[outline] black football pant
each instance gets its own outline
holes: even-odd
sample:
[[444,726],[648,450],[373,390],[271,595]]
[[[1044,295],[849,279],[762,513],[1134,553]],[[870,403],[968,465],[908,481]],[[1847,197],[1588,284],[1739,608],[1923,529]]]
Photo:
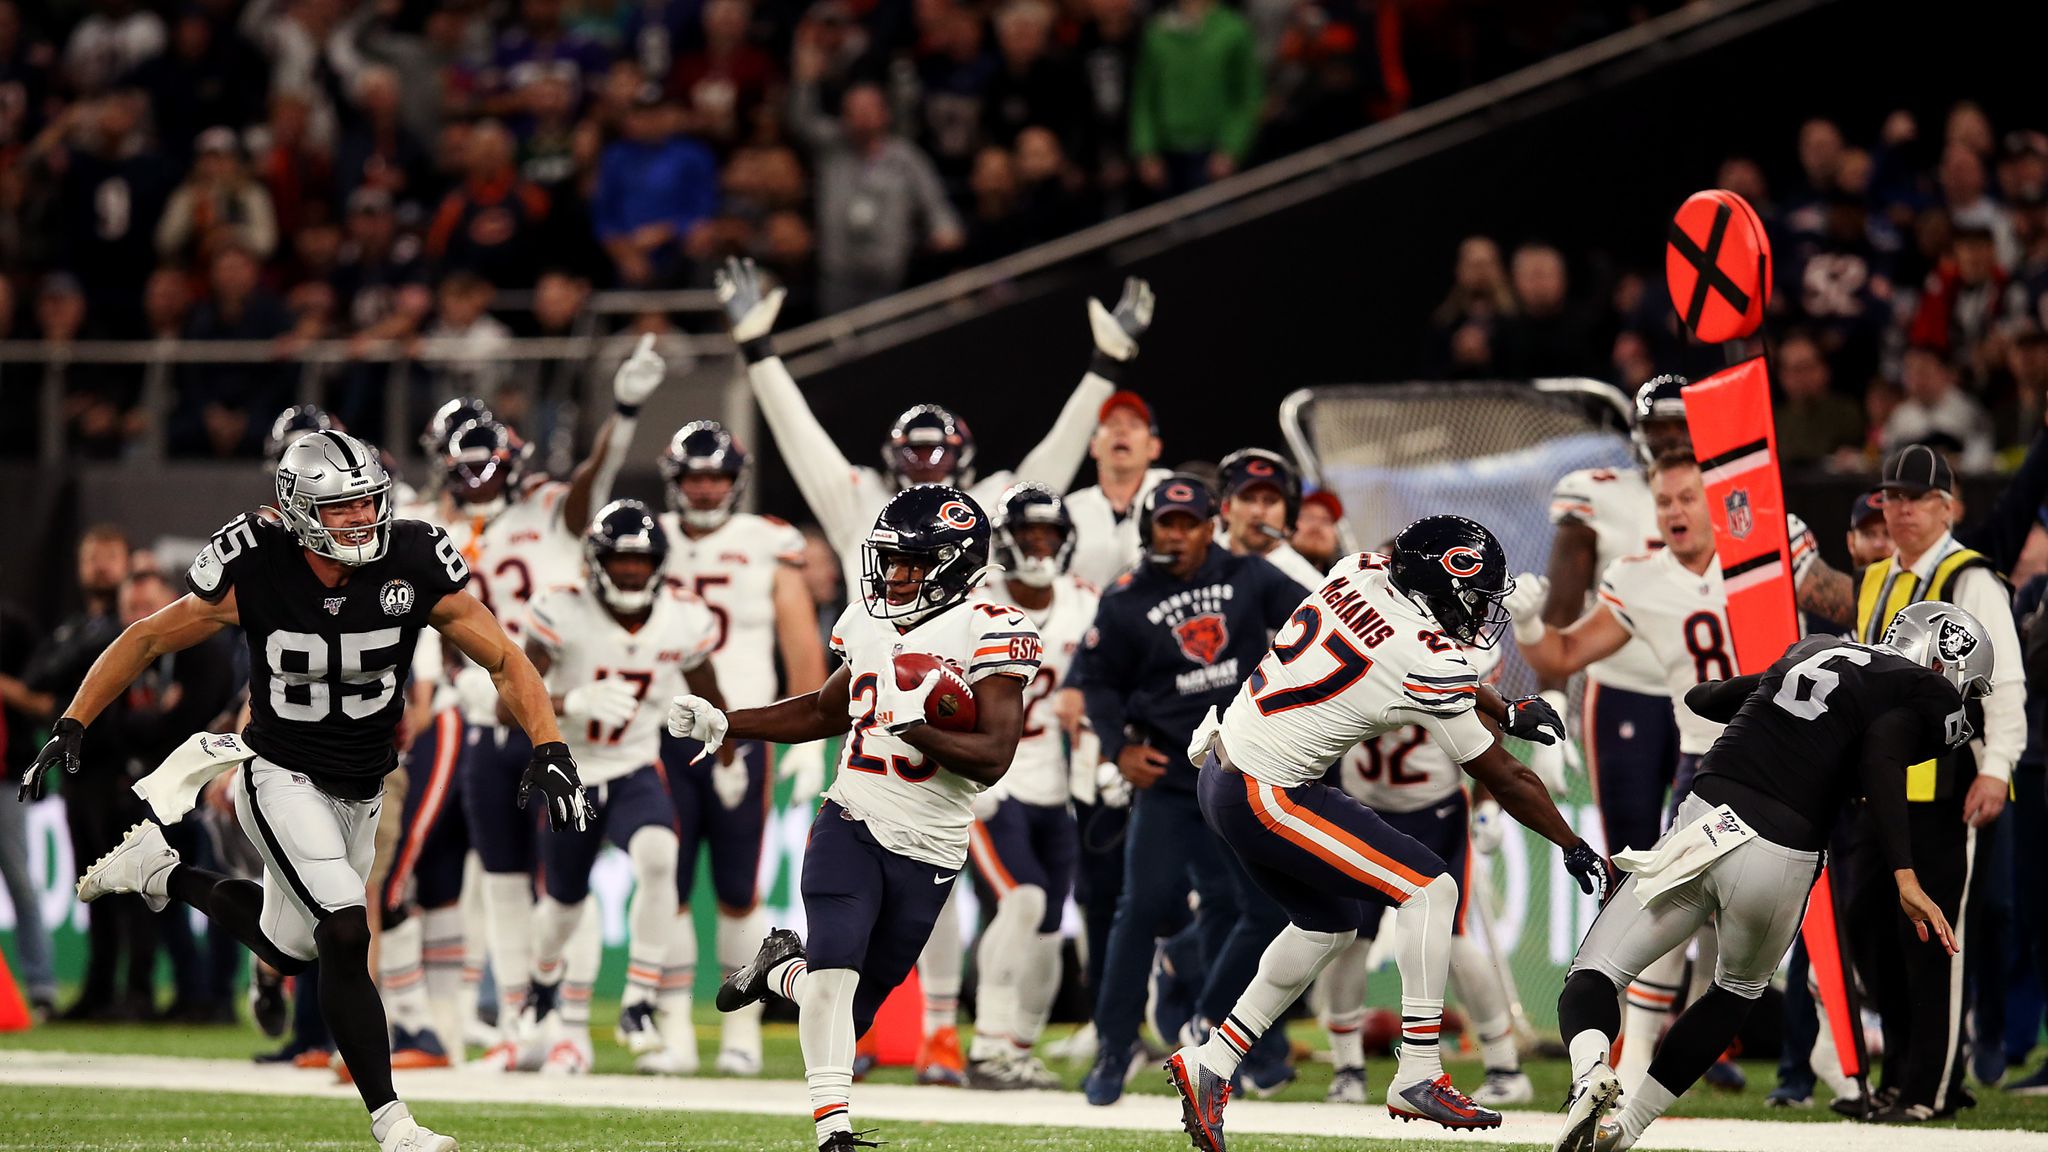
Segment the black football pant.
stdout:
[[[1969,1004],[1964,994],[1963,956],[1950,957],[1935,941],[1923,943],[1897,903],[1895,887],[1880,863],[1865,872],[1856,915],[1870,928],[1859,956],[1874,959],[1877,976],[1872,992],[1884,1023],[1883,1085],[1898,1090],[1901,1105],[1923,1104],[1938,1112],[1950,1108],[1966,1062],[1963,1018]],[[1960,781],[1952,797],[1907,805],[1915,873],[1921,886],[1947,916],[1960,949],[1971,949],[1976,910],[1969,893],[1983,834],[1962,822],[1964,783]]]

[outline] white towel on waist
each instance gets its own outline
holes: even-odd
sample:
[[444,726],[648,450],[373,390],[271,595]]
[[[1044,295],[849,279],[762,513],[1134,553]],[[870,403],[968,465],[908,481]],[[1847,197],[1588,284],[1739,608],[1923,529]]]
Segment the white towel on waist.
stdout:
[[1194,731],[1187,749],[1188,760],[1197,770],[1201,768],[1221,727],[1221,720],[1217,709],[1212,705]]
[[1755,835],[1728,806],[1723,805],[1674,825],[1653,849],[1645,850],[1626,850],[1611,857],[1617,868],[1635,874],[1634,894],[1646,909],[1655,898],[1698,876],[1715,861],[1751,841]]
[[133,784],[133,789],[150,807],[161,824],[175,824],[194,808],[205,785],[223,773],[254,758],[255,754],[234,734],[199,733],[191,737],[174,751],[154,770]]

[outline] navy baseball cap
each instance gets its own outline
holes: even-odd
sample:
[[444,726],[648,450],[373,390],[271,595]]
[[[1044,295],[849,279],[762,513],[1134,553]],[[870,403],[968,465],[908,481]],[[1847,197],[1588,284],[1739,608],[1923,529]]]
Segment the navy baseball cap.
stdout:
[[1878,488],[1883,491],[1898,491],[1911,496],[1922,496],[1931,491],[1954,492],[1953,472],[1941,452],[1926,444],[1916,443],[1904,446],[1893,453],[1885,460]]
[[1850,528],[1858,527],[1872,519],[1878,519],[1883,517],[1882,491],[1875,489],[1858,494],[1854,499],[1849,517]]
[[1214,499],[1208,487],[1200,478],[1188,473],[1176,473],[1158,482],[1150,501],[1151,517],[1155,519],[1169,512],[1178,511],[1185,512],[1199,519],[1209,519],[1215,515]]

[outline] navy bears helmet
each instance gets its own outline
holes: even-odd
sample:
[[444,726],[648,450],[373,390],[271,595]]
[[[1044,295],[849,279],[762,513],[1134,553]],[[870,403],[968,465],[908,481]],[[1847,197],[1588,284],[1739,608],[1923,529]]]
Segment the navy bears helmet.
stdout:
[[892,427],[882,452],[885,468],[900,489],[922,484],[941,483],[963,488],[971,486],[974,476],[972,467],[976,451],[975,440],[965,421],[943,406],[920,403],[901,414]]
[[[878,516],[862,546],[862,596],[869,615],[908,627],[965,600],[990,569],[992,530],[989,518],[967,493],[950,485],[928,484],[911,486],[893,496]],[[891,580],[891,574],[900,564],[918,573],[914,581]]]
[[274,465],[298,438],[312,431],[343,431],[342,425],[330,413],[316,405],[302,404],[283,410],[272,423],[265,445],[265,457]]
[[[717,529],[727,521],[737,507],[745,487],[749,458],[745,449],[729,430],[716,421],[701,420],[688,423],[676,432],[659,461],[660,471],[664,478],[667,503],[692,528],[703,530]],[[683,481],[689,475],[721,475],[731,478],[731,487],[721,501],[712,508],[696,508],[683,492]]]
[[[588,582],[594,594],[613,611],[630,614],[647,611],[660,587],[669,550],[666,534],[652,510],[638,500],[622,499],[613,501],[598,512],[585,532],[584,547]],[[620,556],[646,556],[653,564],[647,576],[635,587],[624,585],[610,572],[609,563]]]
[[1491,648],[1510,621],[1503,599],[1514,589],[1503,548],[1489,530],[1473,520],[1454,515],[1434,515],[1414,521],[1394,537],[1390,582],[1431,614],[1445,634],[1469,647]]
[[[1004,567],[1007,580],[1034,587],[1046,587],[1068,569],[1075,543],[1072,522],[1060,497],[1042,483],[1026,482],[1014,485],[1002,494],[997,507],[997,522],[993,536],[996,561]],[[1058,542],[1050,556],[1032,556],[1018,538],[1018,531],[1033,525],[1051,526],[1058,533]]]
[[524,443],[512,429],[492,418],[468,421],[450,435],[443,458],[445,483],[456,502],[472,514],[490,516],[502,510],[507,502],[518,497],[524,468],[529,454]]

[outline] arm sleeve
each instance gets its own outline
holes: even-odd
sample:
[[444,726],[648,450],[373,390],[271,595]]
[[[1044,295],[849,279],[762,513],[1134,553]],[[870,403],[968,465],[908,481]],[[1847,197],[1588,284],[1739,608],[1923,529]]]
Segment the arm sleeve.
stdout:
[[1954,532],[1958,541],[1986,555],[1997,570],[2010,572],[2016,564],[2043,502],[2048,496],[2048,427],[2035,434],[2018,469],[2000,493],[1987,516],[1980,522]]
[[1016,481],[1042,483],[1057,493],[1065,493],[1078,472],[1096,428],[1101,406],[1116,390],[1113,383],[1091,371],[1086,373],[1063,407],[1047,435],[1020,462],[1013,473]]
[[1085,678],[1082,686],[1085,713],[1099,741],[1101,760],[1115,762],[1127,742],[1124,735],[1127,716],[1128,689],[1135,645],[1119,626],[1116,614],[1105,604],[1084,642]]
[[1887,865],[1892,870],[1912,867],[1911,839],[1908,827],[1905,772],[1908,763],[1919,758],[1926,745],[1920,718],[1908,709],[1892,708],[1881,715],[1867,728],[1862,742],[1859,783],[1870,808]]
[[1494,736],[1480,718],[1476,708],[1468,708],[1462,712],[1447,716],[1426,715],[1419,718],[1419,722],[1429,733],[1431,738],[1454,762],[1462,765],[1475,759],[1494,744]]
[[1042,653],[1042,644],[1039,634],[1026,616],[1013,610],[992,612],[984,605],[972,605],[965,609],[979,614],[981,626],[968,669],[968,678],[971,684],[996,675],[1010,675],[1028,684],[1037,675]]
[[1957,581],[1953,601],[1983,624],[1992,641],[1994,664],[1991,693],[1982,700],[1985,721],[1984,746],[1978,765],[1980,773],[2008,781],[2026,743],[2026,685],[2023,659],[2007,593],[2001,581],[1987,569],[1966,570]]
[[1591,525],[1595,517],[1592,492],[1593,481],[1590,472],[1584,470],[1566,474],[1553,489],[1548,517],[1553,525],[1570,521]]
[[748,375],[754,394],[783,459],[807,503],[836,550],[843,555],[858,545],[868,526],[862,519],[857,486],[851,480],[853,467],[817,419],[781,358],[769,357],[748,366]]
[[1684,698],[1685,706],[1699,717],[1717,723],[1725,724],[1731,721],[1761,681],[1762,674],[1754,673],[1724,680],[1703,682],[1688,690]]
[[531,600],[528,605],[525,626],[527,636],[540,645],[551,657],[558,658],[562,647],[563,614],[557,597],[551,593],[543,593]]

